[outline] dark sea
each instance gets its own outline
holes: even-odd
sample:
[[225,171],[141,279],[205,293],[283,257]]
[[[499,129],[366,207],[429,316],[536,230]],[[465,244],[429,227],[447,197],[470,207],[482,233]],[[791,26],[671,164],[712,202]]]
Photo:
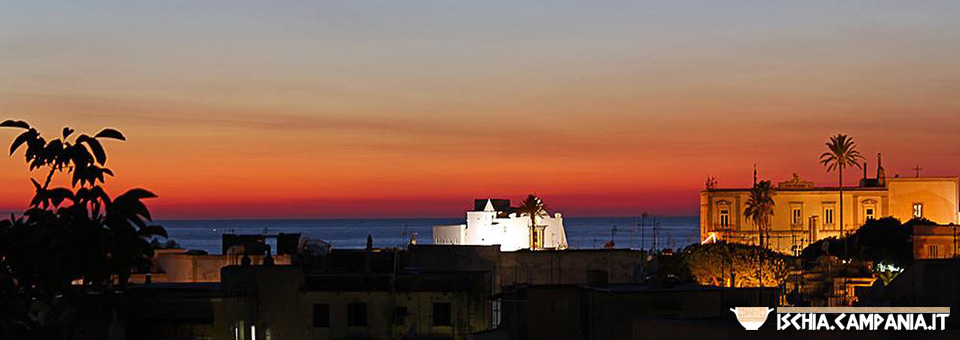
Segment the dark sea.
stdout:
[[[451,218],[443,219],[416,218],[412,219],[320,219],[298,220],[174,220],[158,221],[168,232],[170,238],[186,249],[204,250],[211,254],[221,254],[221,233],[257,234],[297,233],[329,243],[335,248],[364,248],[368,234],[372,235],[374,246],[383,248],[400,246],[408,243],[412,234],[416,234],[418,244],[432,244],[432,226],[465,223],[464,219]],[[616,248],[650,249],[654,247],[655,229],[651,218],[645,218],[643,228],[638,217],[564,217],[564,224],[570,248],[579,249],[600,248],[613,237]],[[697,242],[699,238],[699,216],[674,216],[670,217],[656,217],[660,222],[656,248],[669,248],[676,249]],[[273,239],[267,239],[274,249]]]

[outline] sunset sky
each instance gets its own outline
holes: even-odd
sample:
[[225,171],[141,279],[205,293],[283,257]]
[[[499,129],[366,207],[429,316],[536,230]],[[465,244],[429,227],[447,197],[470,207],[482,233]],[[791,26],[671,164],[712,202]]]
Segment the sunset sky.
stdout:
[[[161,196],[149,205],[158,218],[460,217],[475,197],[519,198],[529,192],[542,196],[550,209],[571,216],[630,216],[642,211],[667,215],[697,215],[698,195],[708,174],[718,178],[722,186],[748,186],[756,162],[764,178],[781,181],[795,173],[824,185],[837,181],[816,162],[830,134],[851,134],[874,172],[876,152],[883,152],[887,174],[912,175],[917,163],[926,175],[960,176],[960,1],[664,1],[656,4],[633,1],[247,1],[77,2],[13,1],[0,3],[0,119],[23,119],[54,137],[65,124],[91,134],[108,125],[126,133],[128,142],[104,142],[116,177],[107,182],[114,195],[132,187],[146,187]],[[21,153],[0,159],[0,211],[21,211],[33,194]],[[0,128],[0,142],[7,146],[19,131]],[[848,183],[855,184],[860,172],[851,170]]]

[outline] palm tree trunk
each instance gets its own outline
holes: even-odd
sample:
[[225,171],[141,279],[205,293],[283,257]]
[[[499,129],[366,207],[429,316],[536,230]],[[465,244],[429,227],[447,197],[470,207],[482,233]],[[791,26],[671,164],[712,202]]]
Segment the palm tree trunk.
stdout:
[[530,246],[531,250],[536,250],[537,243],[538,243],[536,239],[537,235],[536,234],[536,214],[531,214],[530,218],[531,220],[530,233]]
[[[839,222],[840,238],[842,239],[844,236],[844,226],[843,211],[844,213],[843,204],[843,184],[842,180],[843,176],[843,168],[841,165],[838,172],[839,190]],[[843,241],[844,246],[844,250],[843,255],[845,259],[847,255],[846,243],[847,242]]]
[[[839,214],[840,220],[839,219],[840,227],[840,239],[844,246],[843,255],[844,260],[847,256],[847,243],[844,238],[843,202],[843,184],[842,180],[843,170],[843,166],[839,166],[839,172],[838,170],[839,180],[839,206],[840,210]],[[830,294],[832,296],[835,290],[833,284],[832,279],[829,283],[830,289],[831,289]],[[846,278],[844,278],[844,286],[843,284],[844,293],[845,295],[846,289]],[[828,306],[830,305],[828,302]]]
[[758,269],[759,273],[759,285],[761,288],[764,286],[763,281],[763,258],[764,240],[764,236],[763,232],[765,223],[761,223],[759,227],[759,231],[758,235],[760,239],[759,260],[759,265]]

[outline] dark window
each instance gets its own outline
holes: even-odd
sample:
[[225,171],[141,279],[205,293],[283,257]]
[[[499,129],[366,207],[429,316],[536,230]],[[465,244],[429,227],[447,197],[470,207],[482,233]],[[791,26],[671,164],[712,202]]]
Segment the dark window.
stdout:
[[437,303],[433,303],[433,326],[452,326],[451,303],[439,302]]
[[397,307],[395,310],[395,316],[398,317],[405,317],[409,315],[409,313],[407,307],[406,307],[400,306],[402,307]]
[[394,324],[397,325],[404,325],[409,314],[407,307],[401,307],[403,306],[399,307],[395,307]]
[[329,304],[313,304],[313,327],[318,328],[325,328],[330,326],[329,318]]
[[363,327],[367,326],[367,305],[364,303],[349,303],[348,306],[348,327]]

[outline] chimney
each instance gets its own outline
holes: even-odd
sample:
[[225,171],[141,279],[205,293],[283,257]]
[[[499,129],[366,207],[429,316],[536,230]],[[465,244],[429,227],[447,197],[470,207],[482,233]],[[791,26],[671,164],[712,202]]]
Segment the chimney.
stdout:
[[885,171],[882,165],[882,157],[881,153],[878,153],[877,156],[878,161],[877,176],[877,180],[879,185],[881,186],[885,186],[886,184]]
[[866,180],[867,178],[868,167],[868,163],[864,161],[863,164],[863,179]]

